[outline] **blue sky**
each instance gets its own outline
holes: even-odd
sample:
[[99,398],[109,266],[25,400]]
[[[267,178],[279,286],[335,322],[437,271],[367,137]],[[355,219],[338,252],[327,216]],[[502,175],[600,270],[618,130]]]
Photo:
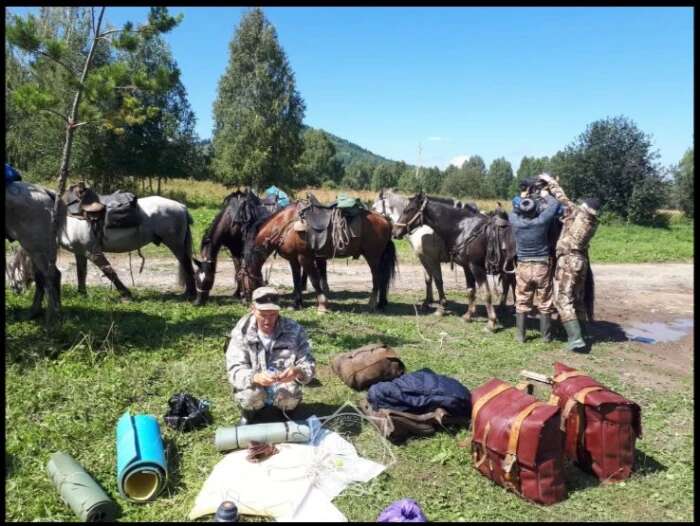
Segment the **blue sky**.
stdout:
[[[693,11],[691,7],[661,8],[641,7],[593,8],[486,8],[464,7],[442,8],[291,8],[264,8],[294,71],[298,89],[306,103],[305,124],[328,131],[387,158],[416,164],[420,144],[422,165],[445,167],[452,161],[478,153],[488,163],[502,155],[517,169],[523,155],[551,156],[575,139],[591,122],[609,116],[626,115],[650,136],[663,164],[677,163],[693,141]],[[212,105],[229,57],[229,44],[245,9],[240,7],[173,7],[170,12],[185,14],[182,23],[167,35],[197,120],[197,132],[202,139],[212,136]],[[146,21],[147,7],[108,7],[105,18],[113,24]],[[10,11],[27,12],[22,7]]]

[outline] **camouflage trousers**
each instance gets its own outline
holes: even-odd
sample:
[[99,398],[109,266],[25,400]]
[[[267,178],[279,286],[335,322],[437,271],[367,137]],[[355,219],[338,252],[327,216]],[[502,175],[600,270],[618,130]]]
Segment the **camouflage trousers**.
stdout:
[[[276,408],[286,411],[290,411],[296,408],[302,399],[302,386],[296,382],[290,382],[282,384],[276,384],[272,404]],[[264,407],[268,396],[265,387],[255,386],[254,387],[234,392],[234,399],[240,405],[243,410],[258,411]]]
[[549,314],[553,313],[552,280],[551,264],[547,261],[521,261],[517,263],[516,272],[515,303],[516,313],[529,313],[532,308],[534,302],[538,307],[539,312],[545,314]]
[[559,257],[557,263],[554,279],[554,304],[559,314],[562,323],[576,319],[587,319],[583,307],[583,296],[588,262],[584,256],[579,254],[567,254]]

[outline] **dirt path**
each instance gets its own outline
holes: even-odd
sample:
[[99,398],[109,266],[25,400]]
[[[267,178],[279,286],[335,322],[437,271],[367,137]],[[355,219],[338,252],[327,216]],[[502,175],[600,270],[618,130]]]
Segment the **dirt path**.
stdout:
[[[594,340],[626,342],[616,350],[616,359],[625,363],[626,374],[632,378],[662,388],[673,388],[693,371],[693,311],[693,264],[593,264],[596,286],[596,322],[591,329]],[[132,266],[135,286],[173,291],[179,289],[176,283],[177,265],[174,258],[147,258],[142,275],[137,273],[141,259],[133,255]],[[371,277],[363,260],[331,260],[328,265],[328,279],[331,290],[370,291]],[[399,266],[399,273],[391,291],[415,292],[415,302],[422,301],[425,290],[422,267],[414,264],[404,264]],[[449,299],[463,305],[465,288],[463,273],[460,267],[451,270],[448,265],[443,265],[443,278]],[[230,295],[233,291],[234,268],[230,259],[220,258],[213,295],[220,296]],[[279,258],[268,261],[264,269],[265,276],[270,268],[270,284],[290,287],[292,282],[290,268],[286,261]],[[69,254],[61,252],[58,263],[65,283],[77,284],[74,258]],[[109,254],[111,263],[126,285],[131,287],[128,255]],[[96,267],[88,263],[88,285],[109,284]],[[627,341],[635,333],[654,338],[657,342],[652,344]]]

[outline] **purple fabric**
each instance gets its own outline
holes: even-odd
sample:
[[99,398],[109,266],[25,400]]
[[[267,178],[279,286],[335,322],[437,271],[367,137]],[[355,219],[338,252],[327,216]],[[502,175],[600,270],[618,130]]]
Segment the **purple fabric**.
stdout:
[[376,522],[428,522],[420,507],[416,501],[411,499],[403,499],[390,504],[379,516]]

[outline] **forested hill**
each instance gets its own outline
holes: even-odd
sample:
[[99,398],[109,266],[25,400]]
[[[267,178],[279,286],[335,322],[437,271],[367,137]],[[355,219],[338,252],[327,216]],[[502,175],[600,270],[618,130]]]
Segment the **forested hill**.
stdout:
[[[363,162],[373,165],[380,163],[393,162],[393,161],[371,152],[354,143],[321,129],[316,129],[326,135],[333,144],[336,150],[336,158],[346,167],[352,163]],[[315,129],[311,127],[305,126],[305,131]]]

